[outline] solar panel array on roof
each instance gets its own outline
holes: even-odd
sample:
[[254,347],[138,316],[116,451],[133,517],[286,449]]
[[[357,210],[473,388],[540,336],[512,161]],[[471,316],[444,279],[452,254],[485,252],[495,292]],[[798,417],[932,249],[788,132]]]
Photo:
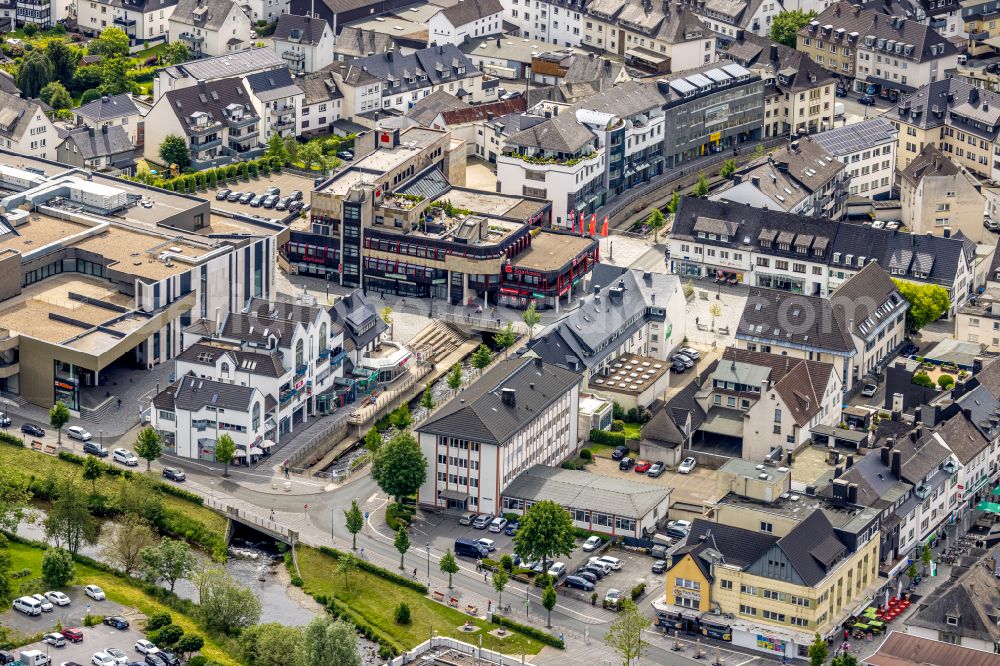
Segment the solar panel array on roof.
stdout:
[[838,156],[870,148],[888,141],[894,141],[897,130],[889,121],[883,118],[879,118],[852,125],[846,132],[844,128],[837,128],[813,135],[813,139],[830,153]]

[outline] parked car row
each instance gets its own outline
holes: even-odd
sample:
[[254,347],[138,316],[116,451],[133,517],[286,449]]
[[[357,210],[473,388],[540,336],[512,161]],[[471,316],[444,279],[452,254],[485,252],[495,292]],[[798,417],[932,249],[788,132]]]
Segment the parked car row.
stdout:
[[598,581],[612,573],[621,569],[623,563],[619,559],[608,555],[592,557],[565,579],[564,583],[567,587],[587,591],[593,591]]
[[294,190],[287,196],[281,197],[279,187],[268,187],[262,194],[257,194],[251,191],[245,192],[222,188],[216,194],[216,201],[225,201],[238,203],[256,208],[260,207],[293,213],[300,211],[304,207],[303,194],[300,190]]
[[619,470],[627,471],[633,468],[636,473],[643,473],[652,478],[657,478],[662,475],[666,468],[666,464],[661,461],[652,462],[644,460],[636,460],[631,457],[627,456],[620,459],[619,464]]
[[[71,604],[70,598],[61,591],[49,591],[43,594],[39,593],[27,595],[14,599],[12,603],[12,608],[30,616],[34,616],[53,611],[54,605],[67,606]],[[95,585],[87,585],[85,589],[85,594],[95,600],[105,600],[105,594],[101,588]]]
[[670,358],[671,364],[670,371],[676,373],[682,373],[694,367],[700,357],[700,353],[695,349],[688,347],[680,347]]
[[492,514],[477,514],[473,512],[467,512],[460,517],[459,522],[460,525],[470,526],[476,529],[487,529],[491,532],[498,533],[502,532],[508,535],[514,535],[519,525],[518,521],[510,522],[502,516],[495,516]]

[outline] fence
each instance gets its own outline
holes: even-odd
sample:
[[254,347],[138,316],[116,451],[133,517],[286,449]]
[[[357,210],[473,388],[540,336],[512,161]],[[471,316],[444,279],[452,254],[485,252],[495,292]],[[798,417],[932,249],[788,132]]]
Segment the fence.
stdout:
[[291,542],[297,539],[298,533],[274,521],[230,505],[226,502],[211,497],[204,499],[204,505],[216,510],[237,521],[271,533]]
[[307,430],[303,435],[308,437],[306,442],[291,452],[286,454],[284,459],[288,461],[287,465],[291,469],[308,467],[308,462],[319,449],[326,445],[328,441],[337,431],[346,429],[351,414],[343,413],[337,417],[335,421],[318,431],[312,432]]
[[531,666],[523,654],[519,657],[512,657],[499,652],[489,650],[447,637],[433,637],[392,660],[386,662],[386,666],[402,666],[406,664],[419,662],[424,663],[430,663],[424,655],[431,653],[441,656],[447,651],[452,651],[478,659],[480,664],[496,666]]
[[375,404],[363,406],[353,412],[348,418],[350,424],[359,425],[377,417],[380,412],[385,409],[400,395],[411,388],[432,370],[432,365],[427,362],[418,362],[411,372],[396,386],[380,394],[376,400]]
[[509,322],[502,319],[486,317],[482,317],[459,313],[443,312],[438,312],[434,319],[450,322],[459,325],[472,327],[477,329],[495,331],[501,331],[510,323],[513,325],[513,330],[518,333],[527,333],[527,327],[522,323],[514,322]]

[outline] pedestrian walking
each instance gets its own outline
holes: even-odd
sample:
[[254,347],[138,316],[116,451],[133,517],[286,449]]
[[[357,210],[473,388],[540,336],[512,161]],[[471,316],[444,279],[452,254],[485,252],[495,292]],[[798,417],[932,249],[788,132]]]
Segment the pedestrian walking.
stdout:
[[484,571],[484,582],[487,582],[488,580],[488,571]]
[[271,509],[270,512],[270,521],[273,522],[274,520],[274,509]]
[[417,568],[414,568],[412,575],[413,579],[416,579],[417,577]]
[[481,571],[482,567],[482,561],[481,559],[477,559],[476,564],[476,568],[477,572]]

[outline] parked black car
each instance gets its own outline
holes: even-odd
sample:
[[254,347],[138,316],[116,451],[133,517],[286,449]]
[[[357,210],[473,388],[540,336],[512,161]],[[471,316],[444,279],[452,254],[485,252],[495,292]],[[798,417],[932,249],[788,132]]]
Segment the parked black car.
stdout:
[[587,580],[592,583],[596,583],[598,580],[598,576],[594,572],[590,570],[585,568],[581,568],[573,573],[573,575]]
[[618,445],[612,453],[612,459],[616,460],[620,460],[626,456],[629,451],[627,447],[623,445]]
[[180,659],[171,652],[162,650],[156,654],[166,662],[168,666],[180,666]]
[[24,423],[20,429],[22,433],[38,437],[42,437],[45,435],[45,431],[40,427],[34,424],[28,423]]
[[218,191],[215,197],[217,201],[221,201],[226,199],[232,190],[228,188],[223,188]]
[[567,587],[579,589],[586,591],[593,591],[595,586],[591,581],[575,576],[568,576],[564,582]]
[[170,467],[165,467],[162,471],[162,477],[178,482],[182,482],[186,480],[186,475],[182,469]]
[[688,369],[685,365],[678,360],[676,360],[671,363],[670,370],[671,372],[681,374],[679,373],[683,373]]
[[861,104],[866,106],[875,105],[876,101],[874,97],[870,95],[864,95],[859,97],[857,101]]
[[630,457],[626,457],[621,459],[619,463],[619,469],[623,471],[630,471],[635,464],[635,460]]
[[919,350],[917,346],[911,343],[907,343],[900,349],[899,356],[910,356],[918,353]]
[[128,620],[120,616],[108,616],[103,619],[103,624],[119,630],[126,630],[130,627]]
[[100,457],[107,457],[109,454],[108,450],[99,443],[91,441],[83,442],[83,453],[93,455]]

